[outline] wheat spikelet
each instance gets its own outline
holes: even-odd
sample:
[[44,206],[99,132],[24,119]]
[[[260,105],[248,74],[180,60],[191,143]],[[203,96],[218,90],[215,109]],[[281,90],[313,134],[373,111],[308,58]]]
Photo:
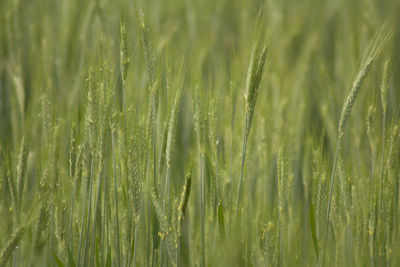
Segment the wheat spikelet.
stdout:
[[144,55],[144,62],[145,64],[148,81],[148,85],[151,89],[152,86],[155,81],[156,75],[155,66],[154,62],[155,60],[153,56],[152,49],[149,36],[149,29],[147,25],[144,17],[144,13],[140,10],[140,14],[137,13],[136,16],[139,26],[139,38],[142,45],[142,47]]
[[4,247],[0,253],[0,267],[2,267],[6,266],[6,265],[14,250],[15,250],[23,235],[25,230],[25,226],[21,226],[13,233],[11,237],[8,241],[6,246]]
[[[175,96],[173,105],[169,119],[168,125],[168,129],[166,147],[165,157],[166,165],[166,172],[164,190],[163,212],[166,212],[168,216],[170,216],[169,201],[170,189],[171,163],[172,150],[174,143],[175,138],[176,126],[178,120],[178,116],[180,112],[181,104],[183,96],[183,88],[184,82],[181,88],[177,91]],[[168,238],[166,243],[169,256],[172,257],[169,249],[168,248],[169,244]],[[175,266],[177,260],[176,258],[177,252],[175,252],[173,261],[175,261]],[[173,219],[176,219],[175,216],[172,216]],[[178,242],[175,242],[177,247]],[[185,66],[184,67],[184,71],[186,71]],[[161,248],[163,245],[161,243]]]
[[246,113],[247,125],[245,131],[246,136],[248,136],[250,131],[251,125],[258,96],[263,72],[267,54],[267,47],[266,43],[263,44],[261,33],[260,33],[257,40],[254,45],[251,56],[246,82],[245,96],[246,106]]
[[11,197],[11,201],[14,215],[14,219],[17,221],[18,220],[17,216],[18,204],[18,199],[16,187],[14,183],[14,180],[11,173],[9,168],[5,168],[5,173],[9,187]]
[[88,152],[93,155],[95,152],[96,134],[96,130],[98,115],[97,117],[98,112],[97,101],[98,101],[97,97],[96,86],[96,73],[94,70],[90,70],[89,73],[88,80],[87,78],[88,83],[87,102],[86,125],[87,132],[86,136],[85,141],[88,147]]
[[22,201],[22,197],[24,186],[25,179],[27,166],[28,152],[28,145],[24,138],[23,137],[21,144],[20,152],[19,156],[19,160],[17,168],[17,189],[19,209],[21,208]]
[[182,191],[181,196],[180,202],[178,208],[178,225],[180,226],[183,222],[185,216],[186,210],[187,207],[190,194],[191,186],[191,173],[190,173],[186,175],[185,184]]
[[157,82],[154,82],[154,83],[150,89],[149,103],[148,106],[149,106],[147,118],[146,122],[147,122],[146,134],[147,140],[147,148],[150,154],[151,150],[152,152],[153,146],[153,136],[155,128],[155,122],[157,114],[157,109],[156,105],[157,99],[156,101],[157,96],[156,95],[158,86]]
[[135,221],[138,225],[139,218],[141,213],[141,186],[139,178],[139,157],[137,153],[137,144],[135,140],[139,137],[135,136],[131,138],[131,143],[130,147],[128,151],[128,175],[130,179],[132,182],[133,196],[133,200],[135,209]]
[[120,21],[120,66],[122,82],[124,89],[126,85],[127,74],[127,70],[129,66],[130,60],[128,54],[129,56],[127,45],[127,37],[126,22],[127,18],[126,17],[126,13],[124,13]]
[[49,100],[47,95],[43,95],[41,98],[41,114],[43,126],[43,133],[45,141],[47,144],[49,141],[49,133],[51,126],[51,116],[50,105]]
[[46,166],[42,174],[41,180],[39,186],[39,204],[40,208],[38,221],[36,227],[34,246],[36,252],[38,253],[42,248],[44,244],[43,238],[42,236],[47,228],[49,221],[49,205],[48,200],[49,188],[48,183],[49,183],[48,179],[49,173],[48,167]]
[[390,61],[388,60],[386,60],[384,66],[382,80],[380,91],[382,108],[384,114],[386,114],[387,106],[387,96],[389,84],[389,65]]
[[372,64],[373,60],[374,59],[370,58],[363,67],[358,74],[355,80],[347,97],[343,106],[340,118],[338,130],[338,135],[339,139],[343,136],[344,130],[352,109],[352,107],[357,97],[357,95],[360,89],[363,82],[369,71]]
[[267,54],[267,46],[263,39],[262,30],[258,35],[257,39],[253,47],[248,71],[247,76],[245,94],[245,100],[246,104],[245,117],[244,134],[243,141],[242,158],[241,171],[239,185],[237,202],[236,209],[236,216],[239,217],[239,213],[243,180],[243,176],[247,144],[248,139],[254,114],[255,107],[258,95],[263,72]]
[[[384,24],[381,28],[376,34],[373,39],[370,43],[368,47],[367,52],[361,61],[359,69],[355,78],[353,82],[349,93],[346,98],[342,108],[340,119],[338,127],[338,134],[336,150],[334,161],[329,194],[329,199],[328,203],[326,223],[325,234],[325,245],[328,237],[329,219],[332,199],[336,168],[342,139],[347,121],[349,117],[354,103],[357,97],[359,91],[370,69],[372,64],[377,57],[381,52],[391,37],[392,32],[388,25]],[[323,263],[325,256],[325,250],[326,246],[324,246],[322,256],[320,261],[318,263],[320,267]]]
[[272,222],[269,222],[267,226],[266,224],[264,236],[265,241],[264,248],[264,261],[267,266],[273,266],[274,264],[275,242],[276,236],[275,232],[276,233],[274,225]]
[[169,124],[168,134],[166,148],[166,159],[167,171],[169,171],[171,166],[170,165],[171,162],[172,148],[174,141],[175,136],[176,126],[178,120],[178,116],[180,111],[183,94],[183,87],[182,89],[178,91],[175,97],[172,110],[170,119]]
[[325,185],[325,175],[322,175],[322,176],[318,182],[316,192],[316,199],[314,204],[316,208],[315,209],[316,226],[318,239],[320,243],[319,245],[320,247],[325,244],[322,244],[323,240],[322,238],[323,234],[324,219],[325,221],[327,203],[328,201],[327,191]]
[[127,17],[126,19],[126,14],[125,12],[120,20],[120,68],[122,84],[122,95],[124,119],[124,130],[125,136],[124,141],[126,146],[127,139],[126,135],[127,131],[126,120],[127,115],[126,112],[126,100],[127,74],[127,70],[129,66],[130,61],[129,59],[127,45],[127,38],[126,23]]
[[170,118],[170,114],[168,114],[167,121],[165,124],[163,131],[162,138],[161,146],[160,150],[161,150],[158,162],[158,171],[159,175],[162,175],[164,172],[166,164],[165,165],[166,155],[166,151],[168,135],[169,125]]
[[50,160],[49,166],[49,170],[50,174],[53,179],[52,184],[53,189],[55,190],[56,193],[59,187],[58,174],[59,170],[58,166],[59,160],[59,146],[60,148],[58,137],[59,139],[60,132],[59,128],[60,128],[58,121],[57,121],[53,128],[52,142],[51,142],[49,154],[49,162]]
[[157,197],[153,189],[151,196],[152,196],[152,201],[155,211],[155,213],[159,222],[161,230],[160,236],[162,240],[165,240],[166,244],[166,246],[169,258],[173,266],[176,266],[177,250],[177,244],[176,244],[173,236],[174,232],[174,231],[167,221],[167,218],[162,210],[161,206],[158,202]]
[[[66,203],[65,199],[62,199],[59,204],[57,208],[57,215],[55,219],[56,219],[57,227],[56,235],[59,243],[59,245],[58,249],[61,251],[66,248],[68,234],[73,234],[67,232],[68,227],[69,209],[69,208]],[[64,195],[64,192],[61,194]]]
[[[316,240],[319,250],[320,250],[323,244],[323,232],[324,222],[326,215],[327,202],[328,202],[326,186],[326,174],[322,160],[321,150],[315,149],[312,154],[312,200],[312,207],[314,207],[315,226],[315,230]],[[319,255],[316,256],[319,257]]]
[[386,23],[375,36],[372,42],[369,44],[368,51],[364,57],[361,62],[360,67],[355,78],[353,82],[349,93],[346,98],[346,99],[342,108],[338,129],[338,140],[340,140],[343,135],[346,124],[351,112],[354,103],[357,97],[359,91],[370,69],[372,64],[376,58],[381,52],[386,45],[389,40],[391,36],[391,30]]

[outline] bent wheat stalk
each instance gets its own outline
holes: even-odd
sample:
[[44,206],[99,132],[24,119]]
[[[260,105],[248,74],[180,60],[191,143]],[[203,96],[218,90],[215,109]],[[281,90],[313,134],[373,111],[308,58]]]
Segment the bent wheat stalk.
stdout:
[[372,41],[369,44],[367,52],[361,61],[356,77],[353,82],[349,93],[346,98],[346,99],[342,108],[340,119],[338,127],[338,133],[336,149],[330,187],[329,196],[328,206],[327,210],[326,221],[325,233],[323,250],[322,259],[319,259],[319,267],[323,263],[325,256],[325,250],[327,242],[329,223],[329,218],[330,214],[333,191],[334,181],[339,152],[340,151],[341,143],[345,128],[353,106],[356,99],[359,91],[365,79],[368,74],[370,69],[373,62],[384,48],[386,44],[389,40],[391,35],[391,31],[387,24],[384,24],[380,30],[376,34]]

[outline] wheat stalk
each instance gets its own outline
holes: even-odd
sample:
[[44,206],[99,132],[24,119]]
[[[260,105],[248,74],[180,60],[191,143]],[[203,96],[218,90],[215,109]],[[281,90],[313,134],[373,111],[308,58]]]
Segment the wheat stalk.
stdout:
[[342,108],[338,129],[338,133],[336,150],[335,154],[330,186],[329,197],[326,220],[325,235],[324,240],[325,240],[323,249],[322,258],[318,265],[323,264],[325,253],[328,235],[329,221],[330,212],[333,193],[333,189],[337,164],[341,143],[345,128],[347,122],[360,89],[366,77],[370,70],[372,64],[377,57],[383,49],[389,40],[391,35],[391,30],[386,23],[377,33],[369,45],[367,52],[361,62],[359,69],[355,78],[353,82],[349,93],[346,98]]

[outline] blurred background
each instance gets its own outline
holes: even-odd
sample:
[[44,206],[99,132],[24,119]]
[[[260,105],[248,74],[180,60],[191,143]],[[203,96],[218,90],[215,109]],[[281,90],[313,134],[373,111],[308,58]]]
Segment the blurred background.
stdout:
[[[226,85],[218,91],[223,92],[229,83],[230,75],[235,74],[243,81],[248,64],[244,64],[249,57],[251,42],[254,38],[254,24],[257,13],[263,9],[270,45],[267,82],[283,95],[287,92],[293,94],[312,95],[309,101],[326,100],[341,104],[354,71],[367,43],[386,20],[393,28],[392,60],[393,88],[399,88],[399,38],[400,34],[399,21],[400,3],[394,0],[330,1],[305,0],[301,1],[254,1],[227,0],[203,1],[179,0],[142,1],[154,52],[159,65],[168,53],[168,59],[181,59],[184,53],[190,57],[190,68],[199,72],[206,83],[221,83]],[[118,67],[119,53],[119,25],[121,13],[127,12],[129,47],[131,61],[129,73],[129,83],[132,89],[128,91],[128,97],[134,101],[146,103],[132,96],[140,93],[145,81],[145,69],[137,31],[137,22],[134,1],[74,0],[63,1],[37,0],[32,1],[16,0],[2,0],[0,8],[0,110],[2,143],[15,144],[19,128],[24,126],[26,115],[37,104],[38,94],[43,90],[48,91],[60,110],[72,110],[77,100],[89,65],[93,65],[100,56],[106,55],[113,66]],[[315,115],[310,122],[317,129],[321,127],[319,119]],[[398,90],[391,89],[390,99],[399,99]],[[371,97],[375,94],[372,89],[363,97]],[[267,90],[263,90],[261,97],[267,99]],[[243,87],[243,82],[237,85]]]

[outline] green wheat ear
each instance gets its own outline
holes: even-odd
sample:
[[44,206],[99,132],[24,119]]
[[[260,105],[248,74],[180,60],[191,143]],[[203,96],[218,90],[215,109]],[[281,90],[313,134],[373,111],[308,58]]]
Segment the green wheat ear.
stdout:
[[18,201],[17,206],[18,204],[18,209],[15,211],[19,214],[17,215],[18,217],[21,210],[22,203],[22,199],[25,181],[26,171],[27,171],[28,153],[29,153],[28,148],[28,144],[24,136],[21,143],[21,145],[20,152],[18,161],[17,170],[17,197]]
[[319,265],[323,264],[325,253],[326,244],[328,235],[329,219],[330,214],[333,191],[334,181],[338,157],[342,139],[347,122],[360,89],[366,77],[370,70],[371,66],[374,61],[378,56],[386,45],[391,37],[392,32],[388,25],[384,24],[381,28],[376,34],[373,39],[370,43],[368,47],[367,52],[361,61],[360,66],[358,70],[355,78],[353,82],[349,93],[346,98],[342,108],[340,119],[338,127],[338,134],[336,151],[335,155],[330,188],[328,205],[327,212],[325,232],[325,245],[323,251],[322,257],[320,258]]
[[259,31],[256,42],[254,44],[250,60],[250,62],[247,74],[245,94],[245,116],[244,135],[243,140],[242,161],[240,178],[239,185],[237,202],[236,209],[236,214],[239,218],[239,213],[241,197],[242,190],[243,176],[245,160],[247,145],[248,137],[250,132],[252,120],[253,120],[255,108],[259,92],[260,86],[261,81],[267,54],[267,45],[264,40],[263,31]]
[[25,228],[26,227],[22,226],[18,228],[12,235],[5,246],[0,253],[0,267],[6,266],[6,265],[12,254],[16,248],[18,244],[23,236],[25,229]]
[[171,225],[168,222],[167,217],[163,211],[160,205],[154,189],[153,189],[151,193],[152,202],[154,207],[155,213],[160,225],[161,231],[159,234],[162,240],[165,240],[168,254],[170,260],[172,265],[175,266],[177,265],[176,260],[177,250],[177,246],[173,237],[174,232]]
[[126,13],[124,13],[120,21],[120,67],[121,71],[122,81],[124,83],[126,82],[127,74],[127,70],[129,66],[130,61],[129,57],[127,41],[127,35],[126,22],[127,18],[126,17]]
[[[364,81],[370,70],[372,64],[377,57],[381,52],[388,42],[390,38],[392,33],[390,29],[386,23],[375,36],[371,43],[369,45],[368,50],[361,62],[360,67],[354,80],[352,84],[351,89],[345,100],[341,113],[338,129],[338,142],[343,135],[345,128],[347,122],[351,112],[352,108],[357,97],[359,91]],[[386,110],[386,104],[385,107]]]
[[246,116],[247,124],[245,128],[245,133],[248,137],[250,131],[251,125],[253,118],[256,104],[258,96],[263,72],[267,54],[267,45],[263,39],[260,32],[257,40],[254,45],[252,52],[248,71],[247,75],[245,95],[244,95],[246,102]]
[[382,82],[380,90],[381,96],[381,101],[383,113],[386,114],[387,106],[387,96],[389,84],[389,69],[390,59],[386,60],[384,66]]
[[185,215],[187,207],[190,194],[191,186],[191,171],[190,173],[186,175],[185,183],[183,188],[182,190],[180,202],[178,208],[179,213],[178,214],[178,221],[180,226],[183,222]]

